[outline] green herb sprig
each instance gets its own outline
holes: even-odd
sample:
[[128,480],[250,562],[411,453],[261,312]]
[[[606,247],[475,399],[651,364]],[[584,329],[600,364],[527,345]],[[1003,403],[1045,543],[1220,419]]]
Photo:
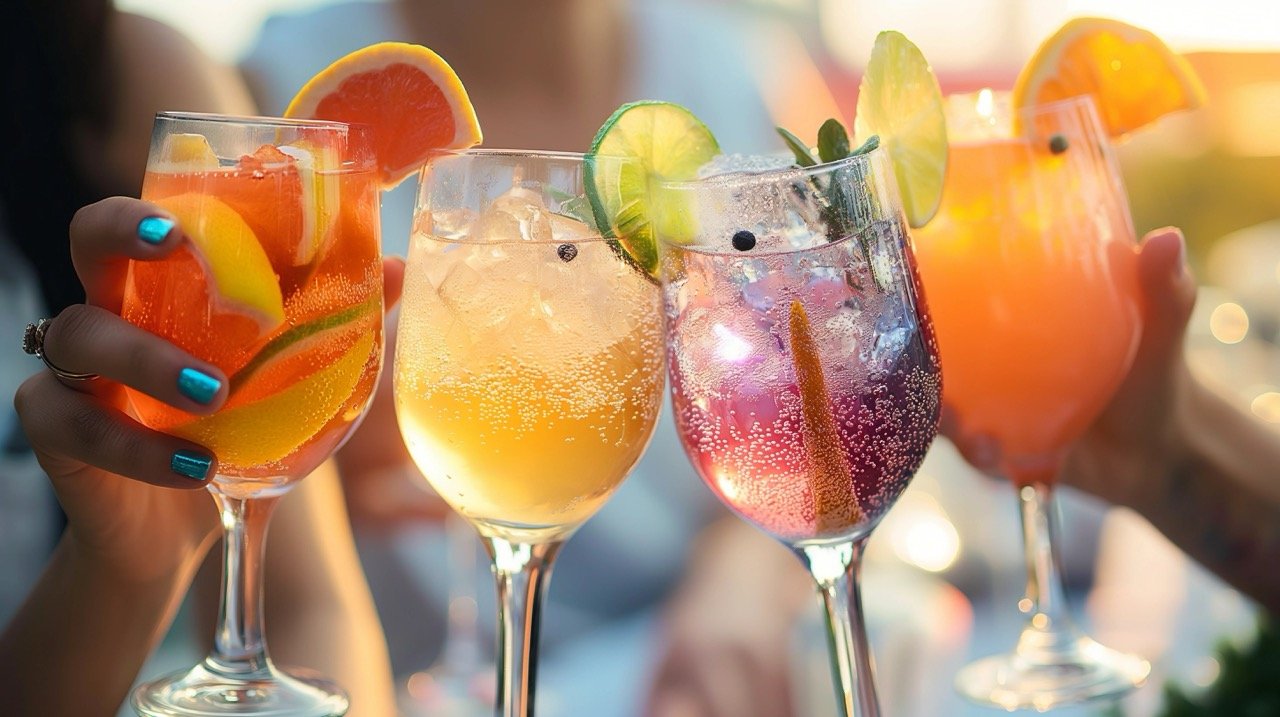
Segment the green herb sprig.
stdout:
[[[834,242],[853,234],[857,236],[877,287],[884,289],[886,284],[875,270],[868,238],[864,230],[871,225],[874,214],[869,195],[862,193],[862,200],[854,189],[866,179],[861,167],[854,167],[856,173],[852,182],[838,181],[839,177],[833,176],[822,187],[816,176],[807,181],[818,200],[820,215],[827,227],[828,240]],[[778,126],[776,130],[795,157],[797,166],[803,168],[812,167],[866,154],[878,148],[880,144],[879,136],[874,134],[853,150],[848,132],[839,120],[832,118],[822,124],[817,133],[817,158],[806,143],[787,129]]]

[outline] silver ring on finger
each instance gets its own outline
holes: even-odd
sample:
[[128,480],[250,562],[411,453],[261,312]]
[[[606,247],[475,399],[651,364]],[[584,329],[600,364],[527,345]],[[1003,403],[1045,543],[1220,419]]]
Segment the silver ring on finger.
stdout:
[[22,348],[25,353],[35,356],[40,359],[51,372],[60,379],[75,382],[92,381],[100,376],[95,373],[79,373],[67,371],[54,364],[45,353],[44,348],[45,336],[52,320],[47,318],[41,318],[37,322],[27,324],[22,341]]

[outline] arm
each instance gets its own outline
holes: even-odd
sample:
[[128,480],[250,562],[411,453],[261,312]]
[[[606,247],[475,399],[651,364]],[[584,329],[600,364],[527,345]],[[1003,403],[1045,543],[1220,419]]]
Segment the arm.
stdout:
[[391,670],[380,623],[357,556],[337,474],[330,460],[303,482],[282,503],[273,521],[272,536],[268,544],[266,594],[267,627],[275,656],[282,664],[307,666],[336,679],[348,692],[353,700],[349,717],[379,717],[396,714]]
[[1280,557],[1280,436],[1237,408],[1186,371],[1179,380],[1168,446],[1163,460],[1153,459],[1144,481],[1108,480],[1102,472],[1078,481],[1084,488],[1109,501],[1129,507],[1144,516],[1182,550],[1236,588],[1255,599],[1273,613],[1280,613],[1280,571],[1275,570]]
[[0,688],[9,714],[90,717],[114,715],[142,663],[170,624],[203,553],[194,551],[172,572],[136,580],[110,568],[86,552],[65,534],[34,590],[0,638]]
[[1139,261],[1140,282],[1145,299],[1144,333],[1134,365],[1114,399],[1068,457],[1064,479],[1102,498],[1138,511],[1188,554],[1275,613],[1280,611],[1280,574],[1275,567],[1280,558],[1280,435],[1232,406],[1192,374],[1186,361],[1182,342],[1195,297],[1195,282],[1183,264],[1183,239],[1175,229],[1151,233],[1144,242]]
[[672,717],[695,714],[711,717],[786,717],[792,714],[789,647],[792,628],[800,611],[811,604],[814,593],[813,580],[788,550],[738,518],[727,515],[705,530],[695,545],[685,577],[665,611],[662,650],[643,714],[653,717]]

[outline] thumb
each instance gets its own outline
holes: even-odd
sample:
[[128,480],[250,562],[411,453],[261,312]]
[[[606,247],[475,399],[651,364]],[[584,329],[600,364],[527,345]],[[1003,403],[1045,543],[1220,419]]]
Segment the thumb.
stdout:
[[1184,236],[1178,228],[1169,227],[1151,231],[1143,238],[1138,259],[1138,279],[1143,299],[1143,335],[1135,363],[1152,367],[1169,362],[1181,352],[1183,339],[1194,304],[1196,293],[1195,281],[1185,263],[1186,248]]

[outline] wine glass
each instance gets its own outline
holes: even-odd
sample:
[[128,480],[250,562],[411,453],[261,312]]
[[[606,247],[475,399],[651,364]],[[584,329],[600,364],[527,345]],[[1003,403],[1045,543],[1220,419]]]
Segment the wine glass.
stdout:
[[203,444],[218,457],[217,474],[208,485],[224,524],[222,597],[213,649],[197,667],[139,686],[131,700],[140,715],[328,716],[345,714],[349,699],[330,680],[282,671],[269,660],[263,629],[262,560],[267,523],[281,496],[324,461],[351,432],[367,407],[381,368],[383,289],[379,236],[377,173],[365,128],[338,123],[162,112],[156,117],[142,196],[176,216],[188,241],[163,261],[130,263],[123,307],[123,317],[224,370],[230,382],[227,402],[212,416],[194,416],[135,391],[129,393],[133,410],[145,425]]
[[935,435],[940,412],[941,373],[929,318],[917,288],[914,260],[887,154],[879,151],[815,167],[732,172],[695,181],[660,184],[654,194],[654,224],[661,242],[669,369],[677,429],[690,462],[717,497],[740,516],[791,549],[811,572],[824,605],[838,703],[844,716],[879,716],[857,578],[867,538],[913,477]]
[[950,169],[938,215],[917,237],[921,276],[932,304],[947,378],[947,431],[976,467],[1011,480],[1019,497],[1028,580],[1019,608],[1028,618],[1014,652],[981,659],[957,675],[957,689],[973,701],[1009,709],[1032,708],[1043,711],[1062,704],[1119,696],[1143,682],[1150,669],[1147,661],[1109,649],[1084,636],[1071,622],[1055,542],[1058,518],[1054,487],[1065,453],[1107,404],[1131,366],[1140,335],[1140,296],[1136,272],[1136,243],[1120,176],[1092,100],[1085,97],[1014,111],[1005,95],[986,91],[949,98]]
[[415,463],[438,494],[477,529],[493,563],[499,602],[498,715],[526,717],[533,712],[540,610],[553,561],[561,545],[605,502],[642,455],[653,430],[663,394],[662,320],[658,285],[597,229],[583,177],[616,175],[630,160],[557,153],[476,150],[438,155],[423,170],[408,263],[395,362],[395,398],[400,427]]

